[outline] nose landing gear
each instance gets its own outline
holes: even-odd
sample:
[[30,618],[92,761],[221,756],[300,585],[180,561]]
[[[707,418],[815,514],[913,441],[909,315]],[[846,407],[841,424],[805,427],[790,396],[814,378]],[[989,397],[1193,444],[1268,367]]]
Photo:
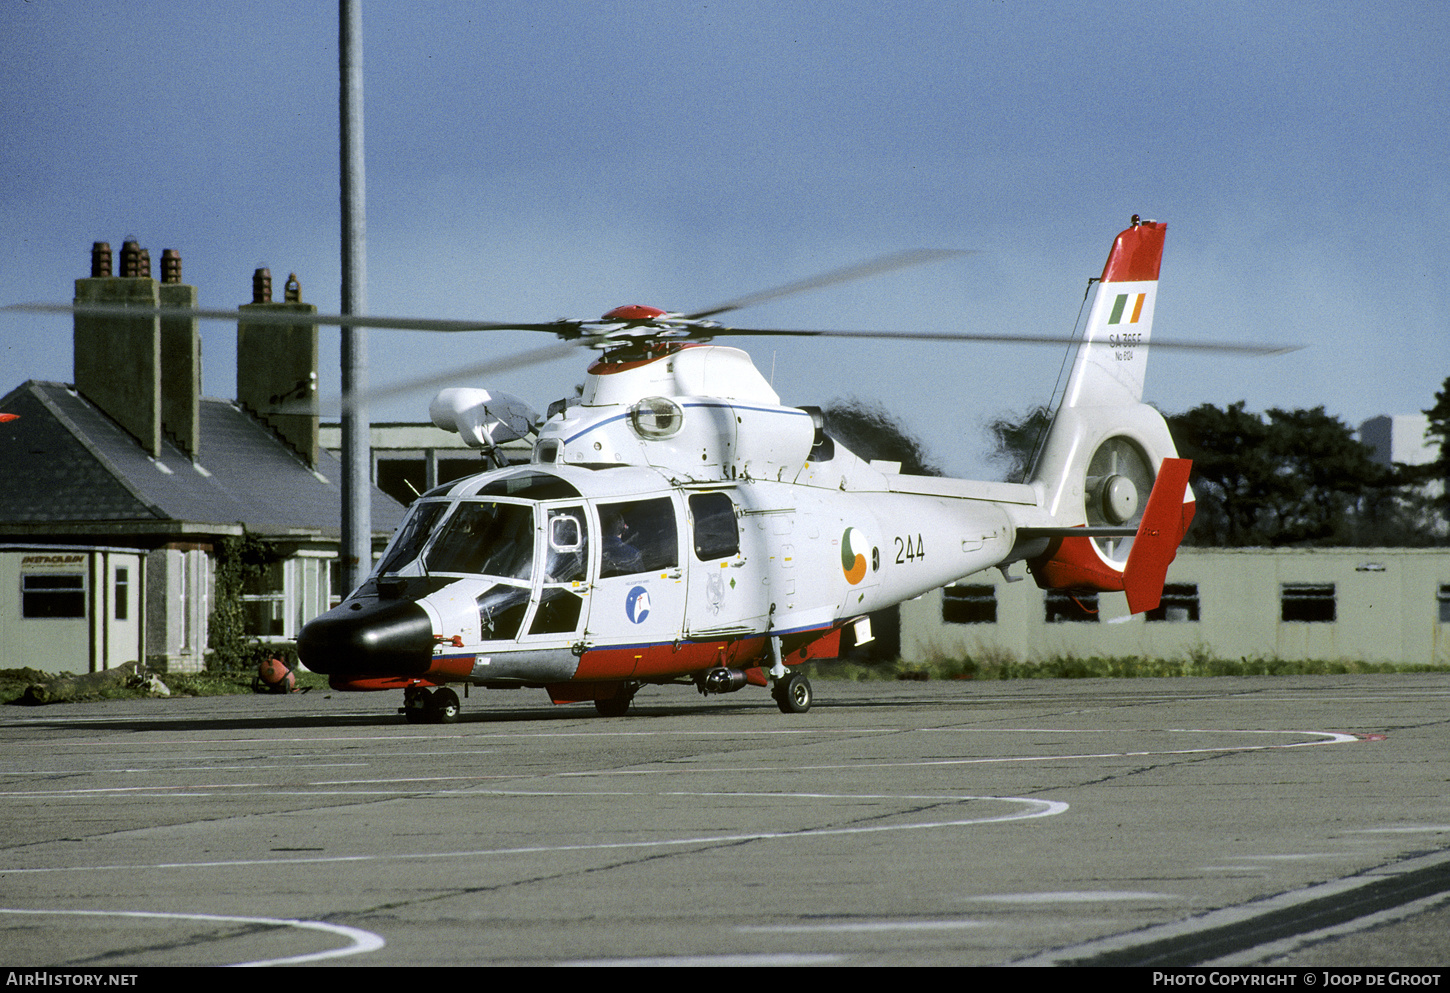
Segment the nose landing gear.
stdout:
[[421,685],[405,688],[404,704],[400,711],[409,723],[453,723],[457,721],[461,712],[461,703],[456,693],[448,687],[441,687],[434,691]]

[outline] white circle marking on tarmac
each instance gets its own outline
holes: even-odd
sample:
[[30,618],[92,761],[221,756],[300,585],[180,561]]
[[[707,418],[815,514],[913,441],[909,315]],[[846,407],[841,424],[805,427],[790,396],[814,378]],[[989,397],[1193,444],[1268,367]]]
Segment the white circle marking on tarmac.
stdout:
[[[375,862],[486,857],[569,852],[605,851],[726,844],[761,840],[784,841],[823,837],[875,834],[905,831],[963,827],[1053,816],[1069,810],[1067,803],[1030,798],[982,796],[932,796],[940,802],[988,801],[1021,805],[1025,809],[1004,814],[954,820],[930,821],[891,825],[812,829],[796,831],[765,831],[668,839],[489,849],[449,852],[394,853],[377,855],[323,856],[292,859],[258,859],[118,865],[20,868],[6,868],[6,873],[38,873],[124,871],[143,869],[221,868],[284,864],[289,865]],[[842,795],[846,799],[879,799],[875,796]],[[762,794],[791,797],[795,794]],[[802,795],[817,799],[821,795]]]
[[[814,772],[879,768],[902,768],[1023,763],[1280,750],[1357,742],[1362,740],[1353,734],[1322,731],[1218,729],[1179,729],[1162,729],[1165,734],[1192,734],[1293,735],[1310,736],[1315,740],[1270,744],[1223,745],[1194,748],[1043,755],[1024,755],[977,758],[944,758],[903,762],[855,762],[844,764],[790,766],[789,772]],[[250,782],[88,788],[84,789],[17,791],[6,794],[13,797],[43,797],[47,799],[86,798],[101,795],[123,798],[209,796],[199,790],[270,789],[274,784]],[[304,787],[289,787],[291,796],[346,794],[366,795],[417,794],[419,789],[371,790],[319,790],[315,787],[326,787],[462,781],[470,782],[539,778],[537,774],[442,775],[421,777],[315,781]],[[552,778],[565,779],[622,776],[694,775],[725,772],[783,771],[771,766],[747,767],[736,765],[720,768],[691,765],[655,769],[595,770],[555,773]],[[992,729],[922,728],[917,731],[988,731],[1000,733],[1119,734],[1105,729],[1002,728]],[[476,795],[491,791],[471,789],[467,790],[431,791],[434,795]]]
[[317,930],[344,937],[351,943],[347,946],[320,952],[274,959],[237,963],[231,965],[246,967],[298,964],[371,952],[383,947],[385,943],[382,936],[360,929],[317,921],[193,913],[97,910],[0,908],[0,914],[27,915],[53,915],[146,918],[224,923],[243,923]]

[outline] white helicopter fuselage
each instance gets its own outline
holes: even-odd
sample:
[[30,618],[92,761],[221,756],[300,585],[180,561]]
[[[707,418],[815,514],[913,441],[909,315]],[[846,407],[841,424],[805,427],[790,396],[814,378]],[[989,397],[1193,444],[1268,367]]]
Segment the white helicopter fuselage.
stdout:
[[[618,308],[591,327],[609,353],[591,366],[578,402],[556,403],[539,426],[530,463],[487,471],[432,490],[419,498],[367,581],[340,605],[306,625],[297,645],[303,662],[343,690],[403,689],[409,719],[455,719],[459,700],[444,684],[546,687],[556,702],[593,699],[603,714],[622,714],[641,682],[691,681],[708,693],[770,683],[782,711],[802,712],[810,705],[809,683],[788,667],[809,659],[837,656],[844,628],[869,614],[989,568],[1024,560],[1044,589],[1124,592],[1133,613],[1157,607],[1169,564],[1194,513],[1186,461],[1178,459],[1163,416],[1140,400],[1166,225],[1136,218],[1117,238],[1095,286],[1071,375],[1028,482],[1013,484],[900,475],[898,463],[865,462],[828,436],[818,409],[786,407],[743,350],[677,338],[719,327],[642,306]],[[536,419],[521,400],[483,390],[449,389],[430,407],[434,421],[497,458],[498,444],[523,435]]]
[[[331,673],[338,688],[384,688],[459,681],[482,685],[547,685],[558,699],[572,698],[565,684],[674,679],[714,668],[758,667],[778,638],[785,664],[836,654],[842,624],[1004,561],[1015,542],[1013,519],[994,501],[898,491],[906,478],[873,466],[818,433],[811,411],[783,406],[742,350],[716,345],[691,345],[645,360],[594,364],[581,402],[558,411],[541,427],[531,463],[481,473],[431,491],[416,503],[370,580],[349,601],[410,602],[421,612],[408,627],[415,663],[399,667],[394,642],[384,645],[385,673],[369,663],[365,651],[323,653],[315,630],[308,664]],[[427,617],[428,664],[421,664],[421,616]],[[332,613],[367,626],[347,602]]]

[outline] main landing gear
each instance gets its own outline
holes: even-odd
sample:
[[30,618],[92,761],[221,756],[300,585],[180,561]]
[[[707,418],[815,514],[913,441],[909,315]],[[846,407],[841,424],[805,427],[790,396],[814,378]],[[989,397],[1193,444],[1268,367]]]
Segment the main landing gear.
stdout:
[[622,717],[627,713],[632,701],[633,697],[639,688],[639,684],[633,683],[625,683],[618,686],[614,696],[606,698],[600,697],[595,698],[595,707],[598,714],[604,717]]
[[809,681],[805,675],[797,672],[788,674],[775,680],[771,693],[782,713],[804,713],[809,710],[813,699],[813,693]]
[[453,723],[457,721],[461,712],[461,703],[456,692],[446,686],[433,690],[420,686],[405,688],[404,705],[401,711],[409,723]]
[[[808,712],[814,697],[809,681],[803,673],[790,671],[785,665],[779,638],[773,636],[769,639],[772,659],[772,665],[769,671],[772,695],[781,711],[787,714]],[[775,609],[773,604],[771,610]]]

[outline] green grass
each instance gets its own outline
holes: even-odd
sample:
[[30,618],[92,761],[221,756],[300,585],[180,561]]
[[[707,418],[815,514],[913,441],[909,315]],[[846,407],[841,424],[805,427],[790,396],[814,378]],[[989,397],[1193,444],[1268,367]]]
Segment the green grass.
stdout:
[[1202,650],[1171,658],[1153,658],[1137,656],[1088,656],[1064,655],[1021,660],[1010,652],[1002,651],[962,657],[939,653],[918,661],[897,660],[874,663],[843,661],[818,663],[812,672],[822,677],[860,681],[879,680],[974,680],[1260,676],[1440,672],[1450,672],[1450,666],[1443,665],[1337,660],[1295,660],[1267,657],[1216,658]]
[[[1066,655],[1020,660],[1013,653],[1004,651],[965,657],[937,654],[919,661],[896,660],[871,663],[844,660],[813,662],[808,671],[813,678],[859,681],[906,681],[1259,676],[1450,672],[1450,665],[1372,663],[1353,660],[1290,660],[1271,657],[1220,659],[1201,651],[1174,658]],[[176,673],[161,676],[174,698],[252,694],[252,671],[184,674]],[[29,685],[61,676],[34,669],[4,669],[0,671],[0,703],[10,704],[18,702]],[[65,702],[145,698],[145,690],[109,685],[96,692],[76,696]],[[305,671],[297,672],[297,688],[327,689],[327,677]]]

